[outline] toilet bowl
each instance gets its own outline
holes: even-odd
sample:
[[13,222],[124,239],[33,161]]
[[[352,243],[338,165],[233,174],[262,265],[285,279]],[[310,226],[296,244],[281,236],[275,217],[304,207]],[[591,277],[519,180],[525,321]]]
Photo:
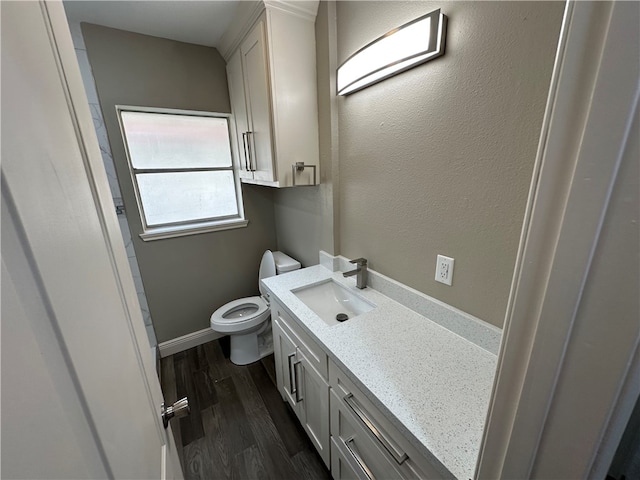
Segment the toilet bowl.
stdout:
[[254,362],[267,355],[273,353],[273,342],[270,336],[271,331],[270,312],[268,300],[266,300],[260,280],[297,269],[301,266],[299,262],[279,251],[273,252],[267,250],[263,255],[260,265],[258,285],[261,295],[243,298],[229,302],[216,310],[211,316],[210,323],[212,329],[219,333],[230,335],[230,360],[237,365],[246,365]]

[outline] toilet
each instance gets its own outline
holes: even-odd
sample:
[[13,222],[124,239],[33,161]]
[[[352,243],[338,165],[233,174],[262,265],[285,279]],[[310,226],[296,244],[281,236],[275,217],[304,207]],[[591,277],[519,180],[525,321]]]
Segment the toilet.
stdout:
[[230,361],[237,365],[246,365],[257,361],[261,358],[273,353],[273,339],[271,331],[270,313],[269,304],[265,297],[265,290],[259,280],[298,269],[302,266],[298,261],[279,251],[272,252],[267,250],[263,255],[260,265],[258,283],[261,296],[247,297],[232,301],[219,308],[211,315],[210,326],[214,331],[230,336]]

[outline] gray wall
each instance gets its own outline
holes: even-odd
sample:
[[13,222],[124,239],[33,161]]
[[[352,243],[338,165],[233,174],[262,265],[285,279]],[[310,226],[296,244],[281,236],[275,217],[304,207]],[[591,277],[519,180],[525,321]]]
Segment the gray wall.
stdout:
[[226,302],[245,296],[256,294],[259,263],[263,250],[276,247],[272,189],[243,185],[245,213],[250,225],[244,228],[148,242],[139,239],[142,227],[127,166],[125,153],[114,105],[133,105],[219,112],[231,112],[224,61],[215,48],[199,46],[87,24],[81,24],[120,185],[145,290],[158,341],[164,341],[208,327],[211,313]]
[[[347,257],[368,257],[371,268],[493,324],[502,326],[523,218],[564,7],[560,2],[337,2],[337,59],[339,64],[360,47],[398,25],[441,7],[449,19],[446,55],[337,101],[339,132],[339,253]],[[437,253],[456,258],[452,288],[434,281]]]
[[305,266],[318,264],[318,251],[322,250],[333,254],[336,250],[334,246],[334,204],[335,184],[332,172],[333,166],[332,162],[331,115],[330,109],[331,101],[330,82],[331,68],[329,56],[328,31],[329,27],[328,16],[328,2],[320,2],[316,23],[316,52],[318,87],[320,175],[321,185],[313,187],[278,189],[274,193],[274,204],[278,249],[296,258]]

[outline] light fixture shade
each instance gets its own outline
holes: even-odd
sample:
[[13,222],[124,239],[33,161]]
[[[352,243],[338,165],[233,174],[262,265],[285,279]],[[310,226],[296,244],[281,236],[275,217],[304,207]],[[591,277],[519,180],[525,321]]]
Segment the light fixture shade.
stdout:
[[446,30],[446,16],[438,9],[392,30],[384,35],[373,41],[350,56],[337,70],[337,95],[347,95],[444,54]]

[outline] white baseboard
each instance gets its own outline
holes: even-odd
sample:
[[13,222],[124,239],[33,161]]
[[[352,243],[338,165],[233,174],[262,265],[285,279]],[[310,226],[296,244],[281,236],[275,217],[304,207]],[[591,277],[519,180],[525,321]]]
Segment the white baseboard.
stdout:
[[224,335],[214,331],[210,328],[206,328],[201,330],[163,342],[158,345],[160,356],[163,358],[174,354],[214,340],[223,337]]

